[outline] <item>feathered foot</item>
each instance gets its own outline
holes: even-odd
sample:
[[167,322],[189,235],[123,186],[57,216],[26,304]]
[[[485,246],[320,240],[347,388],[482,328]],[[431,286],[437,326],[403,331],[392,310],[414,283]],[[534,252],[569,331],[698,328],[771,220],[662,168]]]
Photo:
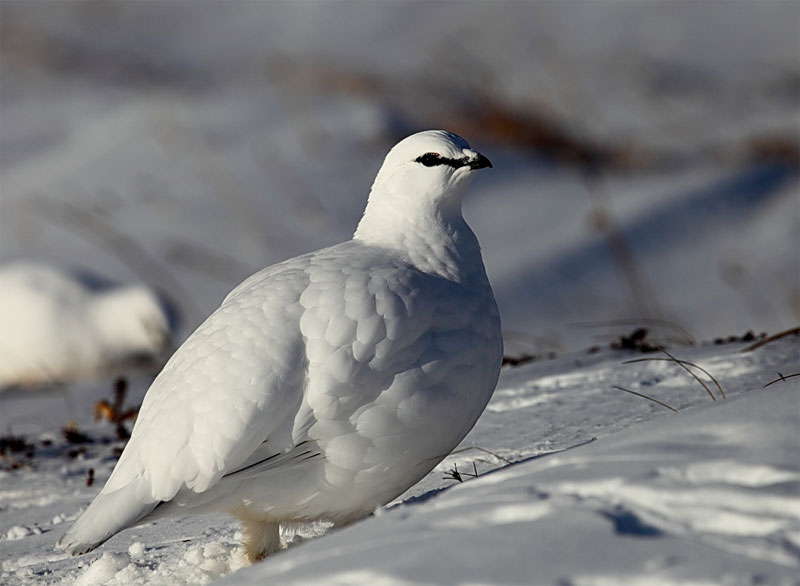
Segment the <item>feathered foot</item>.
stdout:
[[280,550],[281,544],[279,530],[279,524],[261,519],[249,518],[243,518],[242,520],[245,533],[245,544],[244,542],[245,554],[250,562],[254,563]]

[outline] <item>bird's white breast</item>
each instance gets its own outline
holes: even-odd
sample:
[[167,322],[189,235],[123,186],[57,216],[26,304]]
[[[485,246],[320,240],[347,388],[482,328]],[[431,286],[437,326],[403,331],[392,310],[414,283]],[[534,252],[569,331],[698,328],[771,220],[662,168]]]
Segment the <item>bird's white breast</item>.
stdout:
[[374,496],[376,507],[387,492],[400,492],[418,480],[458,443],[480,415],[496,383],[502,353],[498,313],[486,279],[471,279],[468,286],[419,269],[389,254],[364,246],[356,257],[359,261],[343,270],[322,255],[315,258],[308,268],[314,277],[299,299],[304,311],[299,323],[306,349],[308,376],[303,408],[310,410],[314,422],[305,433],[319,443],[325,454],[325,479],[330,485],[343,487],[348,492],[336,498],[352,497],[354,501],[369,501],[364,492]]

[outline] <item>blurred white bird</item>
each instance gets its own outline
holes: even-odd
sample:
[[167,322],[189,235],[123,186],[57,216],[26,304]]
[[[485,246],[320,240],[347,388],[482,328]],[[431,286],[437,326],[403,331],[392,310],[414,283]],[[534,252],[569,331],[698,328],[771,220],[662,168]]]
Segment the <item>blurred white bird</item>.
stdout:
[[168,348],[170,333],[169,319],[164,305],[153,291],[142,285],[94,288],[76,276],[44,264],[29,262],[16,262],[0,267],[0,389],[13,386],[28,387],[93,379],[112,374],[138,360],[156,358]]
[[389,152],[372,187],[364,215],[350,241],[279,263],[251,276],[231,292],[216,311],[179,348],[149,388],[128,444],[106,485],[58,545],[77,555],[90,551],[127,526],[165,516],[224,510],[244,521],[246,554],[253,561],[280,549],[279,523],[327,520],[341,526],[365,516],[394,499],[432,470],[468,433],[487,404],[498,379],[502,355],[500,319],[475,236],[461,215],[462,196],[477,171],[492,164],[457,135],[429,130],[404,139]]

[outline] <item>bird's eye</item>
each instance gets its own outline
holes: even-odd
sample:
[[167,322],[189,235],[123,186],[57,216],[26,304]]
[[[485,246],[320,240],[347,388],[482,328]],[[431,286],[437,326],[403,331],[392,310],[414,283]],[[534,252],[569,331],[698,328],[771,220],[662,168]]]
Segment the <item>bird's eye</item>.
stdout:
[[427,167],[431,167],[437,165],[441,163],[441,155],[433,152],[429,152],[417,158],[416,161],[422,164]]

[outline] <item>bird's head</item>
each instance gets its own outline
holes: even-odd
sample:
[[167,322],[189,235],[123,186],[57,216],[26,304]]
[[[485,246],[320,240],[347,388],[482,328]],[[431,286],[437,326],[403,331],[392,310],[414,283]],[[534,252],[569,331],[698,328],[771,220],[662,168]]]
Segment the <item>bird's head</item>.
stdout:
[[476,151],[460,136],[442,130],[431,130],[414,134],[402,140],[390,150],[377,176],[372,190],[375,195],[385,193],[399,195],[405,198],[419,198],[435,204],[443,204],[449,201],[460,203],[461,197],[474,177],[476,170],[493,166],[488,158]]
[[364,215],[355,233],[354,238],[373,242],[394,243],[404,240],[409,234],[436,231],[437,227],[462,223],[461,208],[462,199],[477,170],[493,166],[487,158],[471,148],[463,138],[445,131],[432,130],[418,133],[405,138],[391,149],[378,173],[372,188]]

